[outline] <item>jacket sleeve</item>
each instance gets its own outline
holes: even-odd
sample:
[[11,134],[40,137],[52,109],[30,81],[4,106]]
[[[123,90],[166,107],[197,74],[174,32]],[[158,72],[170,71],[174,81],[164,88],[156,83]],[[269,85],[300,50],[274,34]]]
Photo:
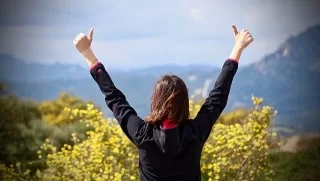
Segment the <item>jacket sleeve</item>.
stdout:
[[135,135],[138,131],[140,127],[141,127],[146,123],[139,117],[138,117],[136,112],[129,104],[126,99],[125,95],[117,88],[115,86],[111,78],[105,69],[105,68],[101,62],[94,64],[90,69],[90,73],[91,75],[98,85],[101,91],[105,96],[105,101],[110,110],[112,111],[121,128],[128,138],[133,142],[137,144],[135,137]]
[[200,142],[204,144],[208,137],[212,129],[213,125],[216,121],[226,106],[232,82],[235,74],[238,68],[238,62],[233,60],[229,59],[225,61],[225,62],[219,76],[215,83],[213,90],[211,90],[209,96],[205,100],[204,104],[201,107],[196,117],[192,122],[199,136]]

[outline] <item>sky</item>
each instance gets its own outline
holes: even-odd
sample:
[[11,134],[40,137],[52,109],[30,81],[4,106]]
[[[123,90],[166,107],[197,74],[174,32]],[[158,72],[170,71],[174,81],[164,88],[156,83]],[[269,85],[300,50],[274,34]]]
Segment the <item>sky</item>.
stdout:
[[3,0],[0,9],[0,35],[2,43],[0,47],[0,54],[8,54],[25,61],[47,64],[57,63],[86,65],[82,56],[78,53],[73,44],[73,40],[78,33],[87,33],[91,27],[95,27],[92,48],[98,59],[109,67],[120,69],[127,69],[169,64],[187,65],[194,64],[207,64],[217,66],[221,66],[230,53],[234,44],[234,39],[231,25],[236,24],[239,30],[244,29],[250,31],[255,40],[243,53],[240,64],[245,65],[255,62],[276,50],[278,46],[290,36],[295,35],[313,25],[320,24],[320,19],[318,15],[320,11],[319,2],[315,0],[267,0],[246,0],[236,1],[214,0],[134,0],[101,0],[97,1],[75,0],[68,1],[62,0],[31,0],[25,1],[11,0]]

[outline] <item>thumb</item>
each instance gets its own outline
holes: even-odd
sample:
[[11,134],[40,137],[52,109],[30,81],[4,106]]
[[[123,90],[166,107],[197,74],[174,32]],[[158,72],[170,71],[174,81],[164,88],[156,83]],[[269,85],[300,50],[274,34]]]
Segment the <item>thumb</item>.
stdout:
[[91,43],[93,39],[93,34],[94,28],[91,28],[88,34],[88,38],[90,41]]
[[238,33],[237,27],[233,24],[232,26],[234,34],[235,37]]

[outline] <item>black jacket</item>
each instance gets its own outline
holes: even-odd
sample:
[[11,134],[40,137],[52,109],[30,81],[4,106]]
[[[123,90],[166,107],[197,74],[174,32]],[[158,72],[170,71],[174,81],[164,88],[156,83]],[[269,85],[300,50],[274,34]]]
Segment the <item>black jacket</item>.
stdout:
[[233,78],[238,68],[238,63],[228,59],[224,64],[221,72],[215,84],[214,88],[211,92],[194,120],[185,121],[184,123],[170,129],[163,129],[161,125],[151,126],[138,116],[135,110],[128,103],[125,96],[114,84],[109,75],[106,71],[104,66],[99,62],[90,68],[90,72],[92,76],[97,83],[100,89],[105,96],[105,100],[107,105],[113,112],[123,131],[130,140],[135,144],[139,151],[139,165],[140,179],[143,181],[180,181],[184,180],[197,181],[201,180],[200,163],[200,159],[203,146],[209,135],[215,122],[218,118],[226,105]]

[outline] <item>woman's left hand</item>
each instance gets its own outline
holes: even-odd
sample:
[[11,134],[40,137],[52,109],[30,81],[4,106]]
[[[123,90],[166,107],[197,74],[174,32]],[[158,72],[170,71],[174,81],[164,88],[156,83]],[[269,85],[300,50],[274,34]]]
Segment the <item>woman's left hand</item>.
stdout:
[[97,62],[97,60],[91,48],[91,44],[93,39],[93,28],[91,28],[87,36],[82,33],[78,34],[75,38],[73,42],[78,51],[85,57],[88,64],[90,66],[96,62]]

